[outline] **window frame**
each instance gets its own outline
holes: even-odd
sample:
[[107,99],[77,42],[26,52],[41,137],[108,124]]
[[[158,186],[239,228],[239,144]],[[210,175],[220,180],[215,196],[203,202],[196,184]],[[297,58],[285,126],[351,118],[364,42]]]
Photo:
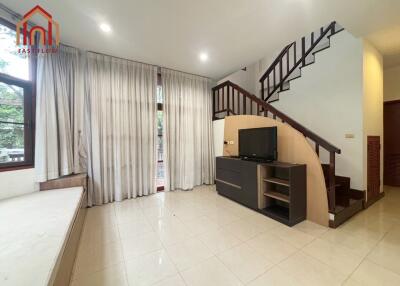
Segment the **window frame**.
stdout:
[[[35,135],[35,122],[36,90],[36,68],[37,60],[36,56],[32,55],[29,58],[29,64],[30,80],[25,80],[0,72],[0,82],[10,85],[14,85],[23,89],[24,93],[23,101],[24,109],[24,122],[20,124],[24,125],[24,161],[13,161],[4,163],[0,163],[0,172],[32,168],[34,167],[34,157]],[[9,28],[15,31],[17,26],[1,17],[0,18],[0,24]]]

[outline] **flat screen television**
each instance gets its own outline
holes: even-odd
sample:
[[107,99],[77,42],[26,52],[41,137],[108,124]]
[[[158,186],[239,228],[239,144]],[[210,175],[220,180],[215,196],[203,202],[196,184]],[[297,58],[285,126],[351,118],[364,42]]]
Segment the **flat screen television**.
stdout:
[[266,127],[264,128],[240,129],[239,132],[239,156],[244,159],[253,159],[265,161],[277,161],[277,127]]

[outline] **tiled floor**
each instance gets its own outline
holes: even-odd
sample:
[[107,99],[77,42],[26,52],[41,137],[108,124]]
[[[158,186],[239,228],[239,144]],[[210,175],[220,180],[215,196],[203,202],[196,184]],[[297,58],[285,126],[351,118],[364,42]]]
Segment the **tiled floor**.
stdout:
[[400,285],[400,189],[385,188],[386,197],[365,211],[359,214],[337,229],[329,229],[307,221],[289,228],[255,212],[218,195],[213,187],[201,186],[192,191],[163,193],[89,209],[75,265],[72,285],[98,286],[109,285],[115,286],[122,285],[139,286],[146,285],[169,286],[249,285],[254,286],[279,285]]

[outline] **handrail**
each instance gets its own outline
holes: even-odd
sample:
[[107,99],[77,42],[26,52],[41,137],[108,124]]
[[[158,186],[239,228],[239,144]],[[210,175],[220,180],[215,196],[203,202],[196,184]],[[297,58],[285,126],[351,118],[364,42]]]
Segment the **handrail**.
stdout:
[[[281,77],[279,83],[273,87],[272,91],[268,90],[266,99],[264,96],[264,88],[261,89],[263,99],[267,101],[282,85],[289,77],[295,69],[296,70],[302,63],[304,66],[305,60],[308,56],[327,34],[332,30],[332,35],[340,31],[335,31],[336,21],[332,21],[324,31],[321,27],[321,33],[319,37],[314,41],[313,37],[314,33],[312,33],[312,42],[310,48],[306,51],[304,51],[302,55],[298,61],[296,61],[292,68],[286,72],[286,74],[283,78],[281,72]],[[292,43],[286,46],[262,76],[259,81],[262,85],[263,88],[264,84],[264,81],[276,67],[278,63],[280,63],[284,57],[285,54],[287,53],[291,46],[295,45],[296,42],[292,42]],[[302,39],[304,43],[304,36]]]
[[283,49],[274,61],[269,67],[260,79],[259,81],[265,81],[265,80],[268,75],[272,70],[275,65],[282,59],[284,55],[290,48],[290,47],[295,43],[293,42],[291,43],[283,48]]
[[270,112],[277,117],[278,117],[285,122],[301,133],[306,137],[312,140],[317,144],[325,149],[330,152],[334,152],[340,154],[341,150],[321,137],[299,123],[290,117],[278,110],[276,108],[247,91],[236,84],[228,80],[214,87],[213,90],[214,91],[221,88],[226,86],[230,86],[237,90],[242,94],[256,103],[261,106],[264,111]]

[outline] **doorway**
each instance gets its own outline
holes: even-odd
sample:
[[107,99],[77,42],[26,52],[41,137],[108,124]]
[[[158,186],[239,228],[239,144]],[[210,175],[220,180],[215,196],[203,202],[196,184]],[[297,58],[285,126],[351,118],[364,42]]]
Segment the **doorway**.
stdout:
[[390,101],[384,102],[384,185],[395,186],[400,187],[400,100]]

